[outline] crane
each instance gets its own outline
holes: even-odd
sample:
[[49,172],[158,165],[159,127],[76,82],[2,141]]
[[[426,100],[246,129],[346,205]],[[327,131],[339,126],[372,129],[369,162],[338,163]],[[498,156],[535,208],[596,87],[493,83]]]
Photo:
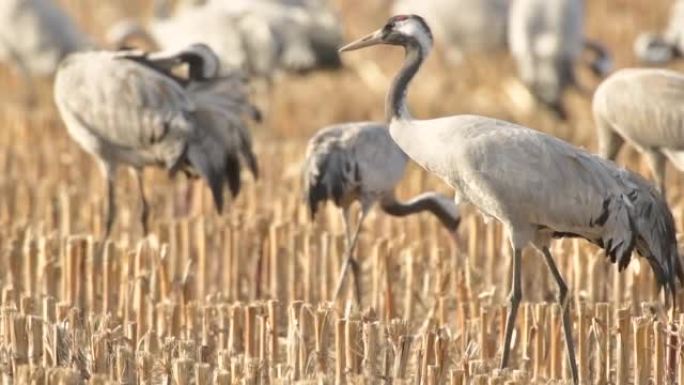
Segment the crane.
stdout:
[[195,43],[207,44],[220,58],[223,75],[235,70],[244,71],[253,76],[268,78],[276,71],[278,64],[278,56],[275,36],[269,25],[260,19],[246,13],[232,13],[206,5],[187,7],[173,13],[167,0],[154,0],[154,18],[145,26],[133,19],[125,19],[118,22],[108,30],[107,39],[112,46],[125,47],[135,38],[142,40],[151,48],[172,51],[181,49]]
[[108,39],[114,46],[125,46],[126,42],[134,38],[139,38],[165,50],[178,49],[193,43],[205,43],[216,51],[226,69],[243,69],[252,75],[269,79],[281,71],[302,72],[319,68],[338,68],[341,64],[337,48],[341,42],[341,27],[338,16],[330,9],[316,0],[311,4],[283,2],[267,0],[231,1],[218,0],[187,6],[172,14],[168,0],[155,0],[155,17],[146,27],[131,19],[122,20],[109,30]]
[[[258,173],[256,158],[252,150],[251,135],[243,115],[253,110],[244,91],[243,79],[236,77],[218,77],[219,62],[212,50],[205,45],[193,45],[179,51],[148,54],[138,51],[97,51],[72,54],[65,59],[57,72],[54,95],[56,104],[70,136],[87,152],[96,158],[105,177],[108,200],[106,216],[105,238],[109,237],[116,214],[115,181],[118,165],[131,166],[136,172],[141,204],[141,221],[144,233],[148,232],[148,205],[144,194],[142,171],[145,166],[165,167],[173,177],[180,170],[191,176],[200,176],[209,184],[217,210],[222,211],[224,183],[228,186],[233,196],[239,194],[241,163],[245,163],[256,178]],[[179,77],[170,71],[182,63],[189,66],[187,79]]]
[[684,75],[671,70],[661,69],[632,68],[618,71],[610,76],[599,85],[592,102],[594,117],[597,127],[599,154],[603,157],[611,160],[615,159],[625,140],[638,149],[646,158],[657,187],[665,196],[665,167],[666,159],[670,159],[679,170],[684,170],[684,130],[681,125],[684,115],[681,105],[684,100]]
[[519,77],[541,103],[549,107],[560,119],[567,120],[567,113],[562,101],[563,91],[570,86],[579,86],[574,73],[574,67],[584,49],[594,52],[595,59],[590,63],[591,70],[599,77],[606,77],[612,66],[610,54],[599,42],[585,38],[583,32],[583,0],[513,0],[510,6],[508,40],[510,51],[515,60]]
[[251,15],[267,24],[274,34],[279,66],[286,71],[295,72],[302,72],[322,68],[337,68],[341,66],[341,61],[337,49],[342,42],[342,28],[340,17],[327,0],[211,0],[206,4],[211,8],[219,9],[234,14]]
[[386,101],[386,117],[391,137],[406,154],[424,168],[440,177],[456,190],[460,200],[474,205],[487,217],[496,219],[503,225],[509,236],[513,252],[511,294],[500,367],[509,365],[511,339],[522,294],[521,283],[521,251],[530,244],[541,253],[558,287],[566,349],[574,382],[579,383],[567,294],[568,288],[554,261],[549,248],[551,240],[556,237],[581,237],[604,249],[607,257],[622,270],[627,266],[634,250],[647,259],[659,284],[670,289],[674,308],[676,280],[684,281],[684,272],[678,254],[673,217],[661,195],[643,178],[557,138],[513,123],[477,115],[458,115],[426,120],[413,119],[406,104],[406,89],[432,48],[433,40],[430,28],[421,17],[414,15],[398,15],[390,18],[382,28],[341,48],[343,52],[380,44],[403,46],[405,50],[405,62],[390,87]]
[[465,54],[472,52],[487,52],[502,51],[506,48],[507,42],[506,36],[507,30],[508,6],[509,0],[395,0],[392,8],[393,14],[417,14],[425,18],[434,29],[435,34],[443,44],[444,56],[451,62],[456,63],[460,62]]
[[70,53],[82,50],[90,47],[91,43],[88,37],[81,31],[73,20],[56,4],[49,0],[1,0],[0,5],[0,61],[12,63],[20,73],[31,95],[34,93],[32,81],[33,76],[52,76],[57,69],[59,62]]
[[[431,212],[454,237],[460,221],[459,211],[454,201],[445,195],[435,192],[424,193],[406,202],[399,202],[394,194],[395,187],[403,177],[408,158],[391,138],[385,124],[373,122],[354,122],[334,125],[322,128],[309,140],[303,170],[304,195],[313,219],[321,202],[331,200],[341,210],[347,243],[344,263],[334,296],[337,300],[347,272],[351,266],[355,285],[355,298],[360,305],[361,297],[359,268],[353,254],[362,223],[375,203],[379,203],[382,210],[389,215],[401,217],[425,211]],[[360,202],[361,208],[355,230],[351,232],[350,215],[350,207],[355,202]]]
[[671,60],[676,57],[681,56],[684,51],[684,0],[675,0],[671,8],[668,24],[665,30],[659,33],[653,32],[646,32],[639,35],[635,41],[634,46],[635,53],[639,59],[647,63],[654,64],[663,64]]

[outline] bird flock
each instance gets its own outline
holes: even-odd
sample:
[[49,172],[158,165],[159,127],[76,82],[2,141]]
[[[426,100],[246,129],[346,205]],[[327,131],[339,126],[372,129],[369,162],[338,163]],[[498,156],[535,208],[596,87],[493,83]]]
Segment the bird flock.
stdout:
[[[180,172],[207,182],[219,212],[223,209],[225,186],[234,197],[240,192],[243,166],[257,179],[260,170],[252,144],[251,125],[261,120],[261,111],[252,100],[248,80],[264,78],[277,87],[277,73],[341,67],[340,53],[377,45],[401,46],[406,56],[387,93],[384,122],[333,122],[310,138],[302,166],[303,197],[313,219],[326,200],[340,208],[347,243],[345,258],[335,297],[342,291],[348,269],[353,272],[356,302],[362,302],[360,271],[354,252],[363,222],[376,203],[385,214],[400,217],[426,211],[434,215],[456,242],[460,222],[459,204],[471,204],[484,216],[500,222],[509,236],[512,253],[510,300],[500,367],[508,367],[514,327],[522,295],[521,256],[527,246],[540,252],[557,286],[569,367],[574,383],[579,383],[568,300],[568,289],[550,250],[553,238],[579,237],[598,246],[622,271],[635,252],[648,261],[659,284],[671,294],[673,312],[677,280],[684,284],[684,272],[678,251],[675,224],[665,197],[665,160],[684,171],[684,76],[676,71],[656,68],[623,69],[613,72],[610,52],[601,42],[585,35],[583,0],[395,0],[392,15],[379,29],[342,47],[342,19],[326,0],[224,0],[194,1],[172,9],[166,0],[155,0],[152,20],[125,19],[111,27],[100,48],[51,0],[3,0],[0,4],[0,60],[13,64],[29,85],[33,77],[54,75],[54,99],[69,136],[98,161],[106,183],[108,198],[104,238],[110,237],[116,216],[116,170],[120,165],[135,169],[141,201],[141,227],[148,233],[149,206],[145,196],[143,169],[149,166],[164,167],[172,177]],[[593,93],[592,106],[598,144],[597,155],[552,136],[514,123],[483,116],[465,114],[421,120],[412,117],[407,101],[408,87],[436,43],[454,66],[472,52],[509,51],[519,78],[537,100],[563,120],[569,115],[563,100],[563,91],[572,86],[584,90],[574,72],[581,63],[604,80]],[[680,56],[684,48],[682,16],[684,1],[673,1],[671,20],[663,32],[646,32],[634,43],[636,57],[649,64],[661,64]],[[454,197],[428,191],[404,202],[394,192],[410,159],[454,189]],[[655,184],[613,162],[625,141],[636,148],[648,161]],[[145,49],[133,48],[135,38],[146,41]],[[359,218],[351,218],[353,204],[360,204]]]

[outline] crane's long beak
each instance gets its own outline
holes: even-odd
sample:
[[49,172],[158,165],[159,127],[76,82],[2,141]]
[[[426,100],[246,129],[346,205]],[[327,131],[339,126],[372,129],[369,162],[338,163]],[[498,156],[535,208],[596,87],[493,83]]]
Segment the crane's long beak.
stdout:
[[382,43],[382,28],[372,33],[350,43],[340,48],[338,52],[343,52],[350,51],[370,46],[380,44]]

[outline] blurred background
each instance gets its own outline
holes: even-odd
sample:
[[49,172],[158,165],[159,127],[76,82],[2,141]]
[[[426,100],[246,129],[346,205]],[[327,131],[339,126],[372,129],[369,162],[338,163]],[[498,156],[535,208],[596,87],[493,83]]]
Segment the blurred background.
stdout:
[[[578,144],[592,147],[594,142],[590,110],[590,94],[583,94],[571,89],[565,97],[569,113],[568,122],[560,122],[545,110],[537,108],[516,81],[516,67],[505,47],[493,44],[484,52],[467,52],[458,61],[453,58],[441,35],[436,33],[436,54],[431,56],[411,87],[410,102],[415,117],[429,117],[467,112],[503,118],[554,134]],[[305,138],[319,128],[330,123],[355,120],[378,120],[383,118],[384,95],[392,76],[400,65],[403,53],[394,47],[379,47],[342,56],[342,68],[301,72],[282,70],[276,75],[270,73],[270,86],[261,88],[260,104],[266,113],[266,123],[256,131],[265,138]],[[207,35],[230,33],[230,28],[218,29],[212,21],[194,24],[184,15],[204,6],[190,0],[146,1],[124,1],[112,0],[97,2],[61,0],[56,2],[76,23],[82,34],[96,46],[112,47],[112,32],[122,20],[135,21],[148,30],[158,30],[163,40],[184,40],[175,36],[199,35],[193,26],[202,26]],[[602,43],[612,54],[615,69],[638,65],[632,46],[639,32],[663,30],[667,24],[671,1],[657,0],[646,2],[631,0],[595,0],[586,2],[584,13],[585,35]],[[313,17],[334,17],[345,42],[380,27],[391,13],[394,5],[390,0],[314,1],[326,11],[312,11]],[[3,105],[15,101],[22,84],[19,77],[3,62],[1,76],[6,88],[16,91],[3,93]],[[599,81],[581,66],[577,66],[581,83],[591,91]],[[239,13],[250,1],[225,1],[230,12]],[[296,15],[288,19],[283,11],[277,25],[297,27]],[[50,87],[43,87],[39,106],[44,107],[50,103]],[[248,24],[241,30],[251,37],[259,33],[257,23]],[[150,48],[145,40],[132,38],[126,45]],[[403,10],[410,10],[413,2],[404,0]],[[177,29],[160,27],[163,23],[180,25]],[[21,31],[17,29],[13,39],[23,39]],[[490,24],[501,18],[490,14]],[[46,86],[50,83],[49,78],[43,82]],[[164,19],[159,15],[168,12]],[[492,3],[506,3],[488,0]]]

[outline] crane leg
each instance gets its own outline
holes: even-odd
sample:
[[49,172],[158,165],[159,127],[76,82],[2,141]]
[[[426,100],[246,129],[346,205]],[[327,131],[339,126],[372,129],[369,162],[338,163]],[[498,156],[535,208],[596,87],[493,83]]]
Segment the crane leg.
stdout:
[[665,165],[666,158],[661,152],[656,149],[651,149],[645,153],[650,168],[653,175],[654,182],[661,193],[665,198]]
[[334,296],[335,301],[338,299],[348,270],[351,267],[355,285],[355,297],[357,304],[361,305],[361,293],[360,270],[358,263],[354,257],[354,252],[358,239],[362,224],[366,216],[366,212],[362,211],[355,230],[352,236],[349,238],[349,226],[346,208],[344,214],[345,228],[347,235],[347,246],[345,254],[345,260],[340,273]]
[[618,155],[624,143],[624,139],[617,134],[609,122],[600,115],[595,115],[596,123],[598,142],[598,153],[602,158],[612,160],[614,161]]
[[512,276],[511,290],[509,298],[510,302],[510,306],[505,327],[505,338],[500,366],[502,369],[508,366],[508,362],[510,357],[510,351],[513,331],[515,328],[515,320],[516,322],[518,308],[522,297],[521,278],[521,255],[522,249],[515,248],[513,257]]
[[136,178],[138,186],[141,203],[141,222],[143,231],[143,235],[146,237],[149,233],[149,205],[146,199],[144,191],[144,186],[143,169],[136,169]]
[[116,215],[117,208],[116,207],[116,201],[115,182],[116,172],[113,167],[105,166],[106,187],[107,191],[107,206],[105,227],[104,240],[109,239],[113,226]]
[[567,299],[568,288],[555,263],[548,247],[542,247],[542,253],[546,263],[558,286],[559,292],[558,300],[562,313],[562,320],[566,349],[574,384],[579,384],[578,371],[576,360],[572,331],[572,327]]

